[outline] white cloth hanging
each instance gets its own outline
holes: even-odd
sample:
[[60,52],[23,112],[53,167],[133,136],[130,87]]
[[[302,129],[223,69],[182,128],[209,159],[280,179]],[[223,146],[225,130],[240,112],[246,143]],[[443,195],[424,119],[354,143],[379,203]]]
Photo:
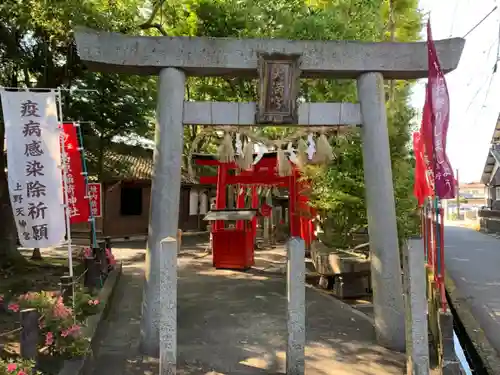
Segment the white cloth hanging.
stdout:
[[199,193],[196,189],[191,189],[190,192],[189,199],[189,214],[190,216],[197,215],[198,213],[199,197]]
[[208,196],[206,192],[202,192],[199,196],[199,211],[200,215],[205,215],[208,211]]

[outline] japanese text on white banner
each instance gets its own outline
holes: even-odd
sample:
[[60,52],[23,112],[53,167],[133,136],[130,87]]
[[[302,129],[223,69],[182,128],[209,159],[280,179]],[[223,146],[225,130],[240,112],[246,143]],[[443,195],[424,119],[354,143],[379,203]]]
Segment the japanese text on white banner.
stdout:
[[2,91],[1,95],[5,126],[5,137],[7,149],[9,193],[20,242],[22,246],[32,248],[40,248],[58,245],[63,241],[66,232],[63,199],[60,145],[60,130],[58,126],[56,95],[52,92],[43,93]]

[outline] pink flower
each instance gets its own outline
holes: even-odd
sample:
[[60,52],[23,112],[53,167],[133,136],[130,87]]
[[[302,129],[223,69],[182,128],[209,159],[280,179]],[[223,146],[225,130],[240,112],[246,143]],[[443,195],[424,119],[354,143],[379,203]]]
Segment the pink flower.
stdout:
[[109,249],[106,249],[106,256],[110,265],[115,265],[116,263],[116,261],[114,255],[112,253],[111,249],[107,248]]
[[29,292],[25,294],[20,296],[19,299],[21,300],[30,301],[36,299],[39,295],[38,293],[34,292]]
[[75,337],[79,335],[81,327],[80,326],[75,324],[76,325],[74,325],[67,329],[62,331],[61,334],[62,337],[72,336]]
[[54,341],[53,333],[52,332],[48,332],[46,335],[45,340],[45,345],[48,346],[52,345]]
[[7,372],[13,372],[17,369],[17,365],[15,363],[12,363],[8,364],[7,368]]
[[54,306],[52,312],[54,316],[54,317],[63,319],[68,317],[72,314],[72,310],[64,305],[61,297]]
[[112,254],[109,258],[108,256],[108,263],[111,265],[116,265],[116,261],[113,255]]
[[1,304],[4,300],[4,299],[3,295],[0,295],[0,302]]
[[19,304],[13,303],[12,303],[8,305],[8,309],[13,312],[19,312],[20,308]]
[[91,248],[85,248],[83,252],[85,258],[92,258],[93,256],[93,252]]
[[21,370],[16,374],[19,375],[28,375],[28,373],[23,370]]
[[91,298],[88,302],[89,305],[97,305],[99,304],[99,300],[95,299],[97,300],[93,300]]

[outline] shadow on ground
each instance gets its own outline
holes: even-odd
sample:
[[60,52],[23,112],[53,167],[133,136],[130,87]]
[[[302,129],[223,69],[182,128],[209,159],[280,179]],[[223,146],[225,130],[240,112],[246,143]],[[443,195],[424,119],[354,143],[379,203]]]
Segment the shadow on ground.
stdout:
[[[286,328],[286,285],[284,277],[260,271],[242,272],[216,270],[211,267],[211,257],[200,257],[203,246],[185,249],[179,259],[178,320],[178,374],[187,375],[218,374],[238,375],[265,374],[285,374]],[[308,288],[306,292],[307,302],[307,320],[306,375],[353,374],[358,375],[403,374],[404,355],[384,350],[375,344],[374,330],[371,322],[347,305]],[[138,350],[140,329],[139,325],[142,294],[143,264],[131,262],[124,270],[98,353],[94,374],[158,374],[158,359],[138,356]],[[270,261],[276,262],[280,261],[273,252]],[[260,252],[259,257],[265,257],[265,252]]]

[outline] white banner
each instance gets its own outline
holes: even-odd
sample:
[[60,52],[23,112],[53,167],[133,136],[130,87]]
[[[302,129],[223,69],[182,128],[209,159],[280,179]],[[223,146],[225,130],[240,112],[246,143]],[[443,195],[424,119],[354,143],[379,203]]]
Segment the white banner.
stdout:
[[197,190],[193,189],[191,189],[189,195],[189,215],[191,216],[196,215],[198,214],[199,204],[199,194]]
[[62,242],[66,233],[62,183],[60,139],[60,131],[58,124],[56,96],[54,92],[41,93],[37,92],[15,92],[1,91],[2,106],[5,125],[5,134],[8,164],[8,179],[10,198],[21,246],[31,248],[41,248],[55,246]]
[[204,192],[199,195],[200,200],[199,207],[199,214],[204,215],[206,215],[208,211],[208,196],[206,192]]

